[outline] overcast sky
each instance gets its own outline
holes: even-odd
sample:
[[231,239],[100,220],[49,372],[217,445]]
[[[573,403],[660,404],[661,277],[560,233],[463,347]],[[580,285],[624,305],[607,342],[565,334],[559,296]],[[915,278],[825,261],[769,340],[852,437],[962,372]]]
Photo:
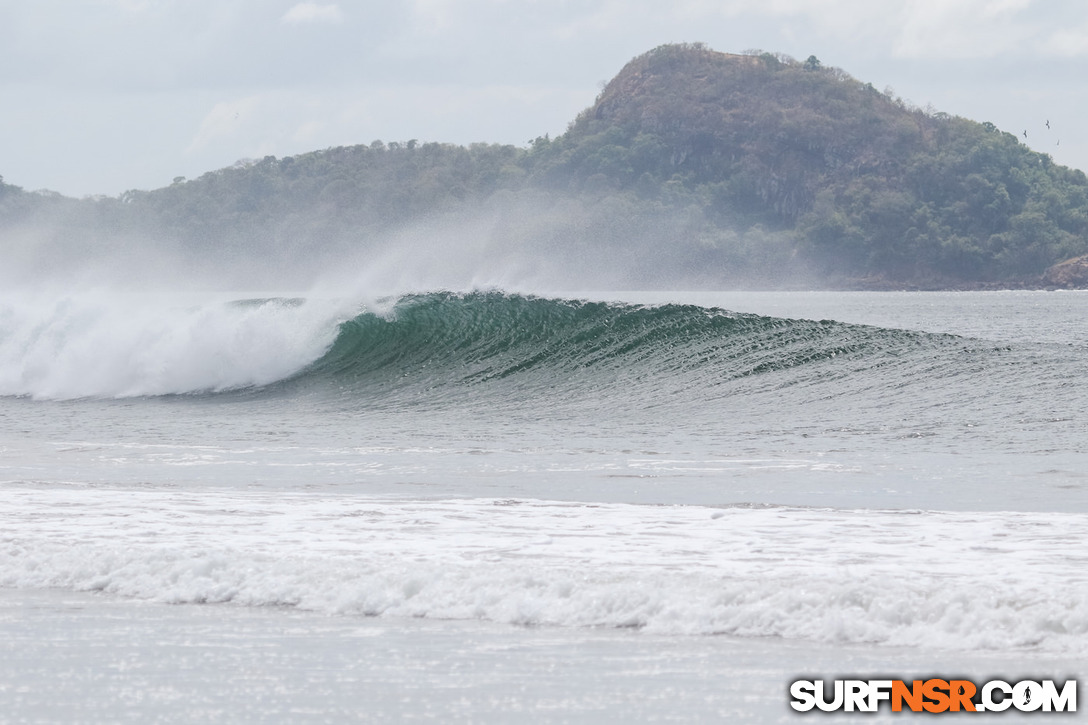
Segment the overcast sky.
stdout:
[[0,173],[7,183],[79,196],[158,187],[248,158],[283,156],[333,146],[384,141],[501,142],[522,145],[542,133],[559,134],[629,59],[665,42],[698,42],[728,53],[760,48],[804,59],[810,55],[917,105],[996,124],[1064,164],[1088,170],[1088,75],[1088,2],[1071,0],[531,0],[0,0]]

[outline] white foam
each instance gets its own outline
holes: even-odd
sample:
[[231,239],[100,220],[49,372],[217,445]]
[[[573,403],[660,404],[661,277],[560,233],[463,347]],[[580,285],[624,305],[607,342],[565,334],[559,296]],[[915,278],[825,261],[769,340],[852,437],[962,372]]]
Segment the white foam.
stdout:
[[0,502],[0,586],[92,590],[167,602],[229,602],[244,606],[289,605],[325,613],[486,620],[518,624],[572,627],[638,627],[660,633],[771,636],[840,643],[871,643],[943,649],[1018,649],[1088,654],[1088,553],[1082,543],[1088,514],[893,512],[774,508],[758,509],[484,500],[421,501],[293,493],[207,491],[197,492],[76,488],[31,488],[8,485]]
[[345,317],[344,303],[330,301],[289,304],[274,300],[259,304],[232,304],[224,299],[194,303],[167,296],[131,295],[100,291],[65,297],[13,296],[0,300],[0,395],[18,395],[44,399],[91,397],[119,397],[215,391],[270,383],[291,375],[319,357],[335,339],[337,323]]

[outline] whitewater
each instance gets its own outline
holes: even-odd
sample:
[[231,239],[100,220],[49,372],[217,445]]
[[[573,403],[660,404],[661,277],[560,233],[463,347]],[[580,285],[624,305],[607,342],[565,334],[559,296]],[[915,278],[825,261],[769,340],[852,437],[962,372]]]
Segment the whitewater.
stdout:
[[100,290],[0,296],[0,628],[4,635],[0,704],[12,721],[312,721],[579,722],[791,720],[787,684],[803,676],[1074,676],[1088,656],[1088,391],[1088,295],[1079,292],[873,293],[531,293],[486,289],[383,295],[122,293]]

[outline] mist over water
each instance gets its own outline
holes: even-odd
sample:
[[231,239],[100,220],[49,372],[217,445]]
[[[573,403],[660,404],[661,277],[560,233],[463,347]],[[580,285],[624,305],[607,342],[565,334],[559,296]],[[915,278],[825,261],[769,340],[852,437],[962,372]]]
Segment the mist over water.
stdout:
[[493,236],[501,214],[494,212],[458,213],[400,226],[350,244],[334,239],[327,244],[304,234],[295,239],[213,239],[199,245],[176,240],[167,233],[116,234],[98,229],[74,210],[62,207],[48,216],[5,231],[5,263],[0,270],[0,394],[44,398],[113,397],[209,392],[263,385],[288,376],[320,357],[336,338],[338,325],[365,310],[390,308],[399,294],[415,291],[532,285],[541,279],[572,281],[539,255],[536,261],[515,246],[501,250]]
[[113,198],[95,202],[55,199],[5,221],[2,229],[6,257],[0,280],[6,286],[70,290],[101,287],[124,290],[222,291],[326,296],[359,294],[369,298],[413,292],[491,288],[529,292],[602,290],[779,287],[814,282],[796,259],[759,272],[744,261],[755,248],[772,244],[761,233],[721,230],[716,238],[702,238],[704,219],[693,211],[664,208],[644,209],[625,201],[534,190],[500,190],[485,197],[421,209],[398,216],[363,210],[355,226],[337,218],[347,210],[317,203],[295,209],[270,209],[267,216],[253,216],[253,211],[216,209],[206,224],[195,204],[208,196],[196,196],[185,203],[163,195],[171,189],[145,194],[137,203]]

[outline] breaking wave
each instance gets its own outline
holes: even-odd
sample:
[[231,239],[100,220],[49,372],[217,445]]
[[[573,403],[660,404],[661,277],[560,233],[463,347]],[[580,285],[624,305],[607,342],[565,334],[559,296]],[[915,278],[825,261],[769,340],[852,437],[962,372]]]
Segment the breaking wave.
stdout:
[[653,306],[551,299],[492,292],[411,294],[364,308],[346,302],[273,298],[181,306],[142,299],[79,298],[39,305],[5,303],[0,318],[0,394],[41,398],[118,397],[213,393],[270,387],[280,391],[307,385],[329,385],[372,395],[439,396],[455,388],[471,388],[475,395],[492,388],[504,394],[512,384],[520,394],[636,393],[656,399],[721,394],[728,383],[755,377],[767,385],[784,385],[909,365],[930,375],[955,375],[967,362],[994,351],[947,336],[823,321],[791,320],[676,304]]

